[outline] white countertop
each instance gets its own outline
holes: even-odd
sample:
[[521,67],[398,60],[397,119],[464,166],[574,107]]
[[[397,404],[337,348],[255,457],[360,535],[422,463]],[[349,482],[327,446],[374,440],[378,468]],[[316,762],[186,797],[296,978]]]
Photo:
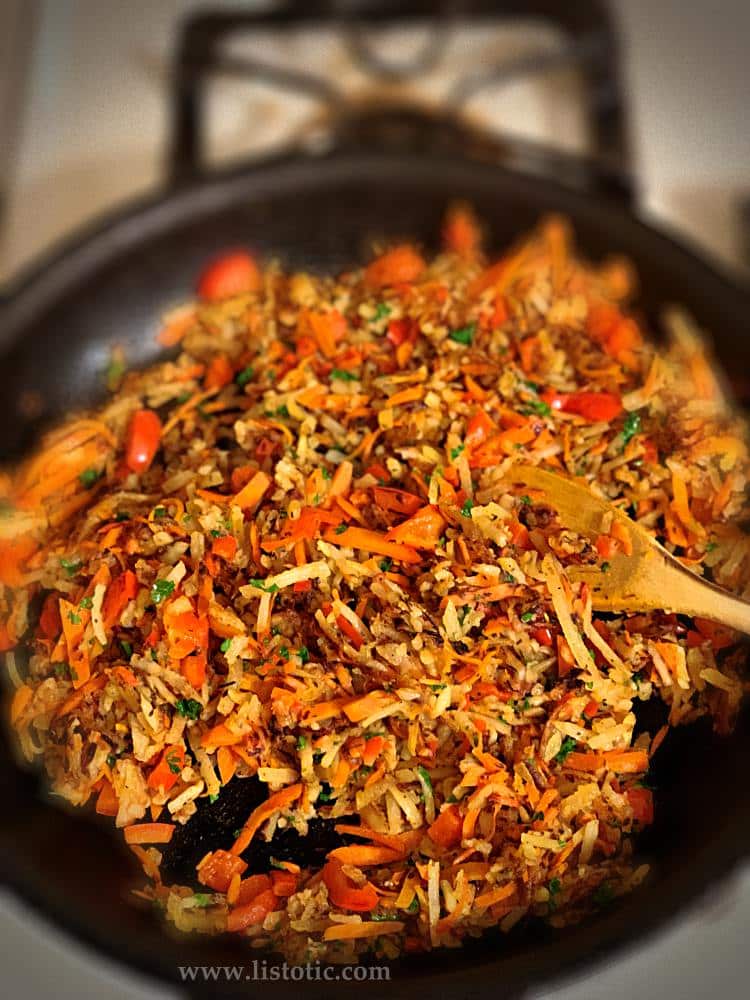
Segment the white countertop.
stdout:
[[[4,0],[0,14],[0,97],[10,97],[1,75],[19,55],[2,30],[33,17],[37,29],[18,121],[19,141],[10,155],[0,159],[6,206],[0,237],[0,282],[50,243],[108,207],[158,184],[165,127],[166,68],[178,19],[199,4],[193,0]],[[643,210],[687,235],[727,267],[741,267],[737,204],[750,196],[750,128],[746,125],[750,93],[747,49],[750,38],[750,3],[724,1],[718,5],[690,0],[619,0],[614,4],[627,44],[626,72],[630,88],[632,127]],[[750,925],[750,869],[735,878],[698,911],[685,916],[637,951],[612,961],[585,978],[536,995],[558,1000],[676,996],[684,1000],[701,1000],[720,987],[724,1000],[744,998],[748,992],[744,969],[745,927]],[[160,1000],[179,995],[102,959],[42,922],[9,894],[0,892],[0,952],[6,996],[40,1000],[91,995],[106,1000]],[[0,99],[0,124],[7,108]]]

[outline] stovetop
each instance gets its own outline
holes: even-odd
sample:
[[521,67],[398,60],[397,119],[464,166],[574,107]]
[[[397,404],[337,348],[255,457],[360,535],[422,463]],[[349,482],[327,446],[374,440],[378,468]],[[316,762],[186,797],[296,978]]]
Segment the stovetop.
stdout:
[[[697,241],[724,265],[742,268],[745,239],[740,208],[749,191],[750,135],[744,119],[748,88],[744,42],[750,26],[747,5],[727,0],[723,17],[710,19],[698,3],[588,0],[567,5],[555,0],[470,3],[484,12],[472,22],[457,14],[468,2],[388,3],[377,8],[448,10],[447,20],[427,30],[420,23],[360,36],[354,29],[343,34],[324,24],[314,31],[282,33],[269,22],[218,47],[223,69],[205,80],[205,162],[215,165],[280,148],[292,137],[312,143],[327,141],[336,95],[345,94],[352,104],[406,102],[421,108],[461,104],[468,121],[512,141],[520,139],[570,152],[585,151],[636,177],[640,209]],[[5,142],[0,162],[0,283],[56,240],[105,211],[163,183],[171,138],[169,89],[173,79],[176,30],[185,17],[206,5],[198,0],[170,0],[138,5],[137,14],[116,0],[78,0],[74,5],[45,0],[4,0],[0,18],[0,125]],[[551,10],[555,18],[545,26],[530,18],[499,23],[490,13],[500,7],[516,11]],[[620,42],[621,66],[607,58],[608,37],[594,11],[611,6],[615,45]],[[196,141],[188,123],[179,134],[181,142]],[[252,0],[242,8],[246,13],[267,6]],[[333,4],[307,2],[304,11]],[[322,79],[316,95],[309,78]]]
[[[614,173],[633,170],[639,210],[691,237],[727,268],[743,268],[739,203],[750,191],[750,134],[745,123],[748,88],[744,39],[750,36],[750,5],[725,3],[722,17],[709,19],[696,2],[619,0],[611,5],[623,64],[601,62],[602,23],[585,15],[595,4],[534,3],[533,7],[571,8],[555,28],[531,23],[499,25],[490,15],[496,4],[480,3],[484,18],[472,23],[460,17],[426,31],[423,23],[359,34],[320,27],[314,32],[282,32],[270,22],[244,36],[234,33],[211,51],[210,74],[202,51],[186,53],[178,130],[170,132],[168,93],[174,80],[174,50],[178,23],[204,3],[195,0],[126,4],[114,1],[5,0],[0,16],[0,40],[10,22],[18,43],[0,69],[12,75],[0,106],[0,122],[10,155],[4,178],[4,214],[0,216],[0,282],[46,246],[102,212],[163,183],[169,154],[179,150],[180,170],[223,165],[251,155],[263,155],[294,142],[325,146],[346,119],[341,107],[387,107],[396,103],[427,112],[461,104],[468,122],[531,166],[538,145],[592,156]],[[689,914],[638,951],[615,959],[583,980],[537,994],[557,998],[657,996],[705,997],[721,969],[722,991],[729,1000],[744,995],[742,957],[750,911],[750,871],[718,888],[702,911]],[[158,1000],[178,994],[98,959],[0,892],[0,950],[8,994],[30,997],[97,995],[105,1000],[139,997]],[[199,79],[205,117],[197,117],[195,81]],[[581,30],[565,35],[559,29],[575,22]],[[34,965],[26,959],[34,936]],[[248,1],[245,12],[262,6]]]

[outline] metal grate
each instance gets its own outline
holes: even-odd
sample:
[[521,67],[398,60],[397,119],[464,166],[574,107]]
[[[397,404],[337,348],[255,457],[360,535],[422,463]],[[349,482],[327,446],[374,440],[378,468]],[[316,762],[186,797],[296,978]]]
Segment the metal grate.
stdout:
[[[489,2],[482,0],[437,4],[413,0],[402,3],[385,2],[348,4],[317,2],[283,7],[262,13],[222,11],[197,15],[184,25],[174,69],[173,126],[169,165],[172,179],[179,182],[205,170],[208,125],[206,93],[212,80],[228,76],[313,99],[325,108],[329,143],[398,143],[405,139],[424,145],[446,140],[446,132],[471,137],[472,148],[524,170],[539,171],[547,168],[558,177],[573,169],[570,156],[550,145],[542,146],[508,133],[479,127],[466,110],[479,94],[570,68],[578,69],[583,83],[582,95],[592,147],[587,174],[621,191],[626,190],[627,134],[615,34],[605,5],[597,0],[582,0],[571,5],[552,0]],[[237,53],[229,44],[240,35],[270,29],[278,32],[336,30],[352,61],[373,83],[387,91],[434,71],[458,25],[493,23],[499,26],[523,21],[558,30],[564,43],[553,50],[542,46],[521,56],[484,63],[454,80],[441,106],[429,110],[394,101],[360,104],[334,80],[300,67],[279,67],[269,60]],[[372,33],[400,26],[405,29],[423,26],[425,40],[408,57],[386,58],[372,43]]]

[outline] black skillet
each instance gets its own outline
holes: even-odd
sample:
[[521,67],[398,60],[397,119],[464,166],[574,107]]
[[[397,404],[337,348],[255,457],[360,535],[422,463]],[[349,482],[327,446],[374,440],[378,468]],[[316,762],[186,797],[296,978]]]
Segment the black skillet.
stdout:
[[[362,258],[373,237],[409,237],[435,247],[444,206],[459,197],[472,201],[499,250],[551,211],[570,217],[581,249],[594,258],[621,252],[638,264],[644,313],[655,322],[665,303],[683,303],[713,336],[717,355],[728,373],[741,379],[750,372],[750,295],[714,271],[694,253],[634,218],[616,175],[592,164],[516,145],[494,146],[452,123],[403,113],[365,116],[340,127],[325,152],[296,151],[259,164],[206,175],[199,169],[201,69],[215,55],[214,44],[239,23],[290,21],[284,12],[277,15],[197,18],[185,30],[179,65],[171,187],[71,242],[30,273],[6,297],[0,310],[0,458],[19,457],[52,418],[102,396],[102,374],[112,345],[123,345],[132,364],[144,364],[156,356],[153,336],[163,307],[185,297],[199,268],[215,251],[248,244],[265,256],[280,256],[287,264],[329,272]],[[460,950],[395,965],[388,994],[417,989],[438,996],[518,995],[527,987],[586,968],[624,944],[634,944],[716,885],[745,855],[750,816],[750,742],[745,718],[731,739],[718,739],[703,727],[675,734],[656,758],[657,823],[642,841],[642,852],[653,864],[652,876],[638,892],[584,924],[559,933],[532,924],[502,939],[492,937]],[[38,777],[17,766],[5,731],[0,746],[0,877],[50,919],[118,960],[177,982],[179,964],[222,965],[250,962],[251,954],[234,939],[183,940],[168,933],[154,913],[134,905],[129,890],[140,881],[131,858],[107,825],[49,802]],[[235,781],[213,808],[206,803],[190,827],[181,833],[166,863],[174,875],[184,874],[206,848],[225,845],[254,803],[257,787]],[[509,3],[503,13],[533,12],[552,18],[584,55],[591,40],[588,28],[608,26],[598,3],[562,5],[540,1],[534,5]],[[330,827],[320,824],[313,843],[301,844],[289,834],[249,860],[262,869],[271,854],[303,860],[320,856],[330,842]],[[616,66],[610,35],[605,30],[606,74],[595,58],[585,64],[593,92],[600,97]],[[616,106],[600,105],[594,120],[598,139],[618,140]],[[348,983],[303,986],[311,998],[349,992]],[[402,18],[430,9],[425,3],[393,5]],[[292,983],[264,984],[291,996],[301,988]],[[190,991],[217,994],[216,984],[195,984]],[[358,982],[357,988],[375,995],[383,986]],[[318,20],[332,16],[326,4],[313,12]]]

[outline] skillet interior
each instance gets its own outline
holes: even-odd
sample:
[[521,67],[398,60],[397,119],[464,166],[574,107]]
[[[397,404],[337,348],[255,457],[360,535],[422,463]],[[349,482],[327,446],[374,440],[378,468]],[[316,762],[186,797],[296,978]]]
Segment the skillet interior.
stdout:
[[[640,224],[618,206],[492,166],[451,157],[341,152],[317,158],[290,158],[201,182],[136,208],[47,263],[19,287],[0,314],[0,458],[16,457],[28,446],[44,421],[102,396],[103,374],[111,347],[121,343],[131,364],[145,364],[157,355],[153,339],[161,310],[189,295],[192,279],[206,257],[231,245],[249,245],[288,264],[322,271],[340,269],[365,256],[372,237],[412,237],[434,247],[444,207],[455,198],[469,199],[486,222],[494,248],[505,246],[550,210],[570,216],[582,252],[597,257],[619,251],[636,261],[642,284],[641,303],[652,319],[665,303],[682,302],[713,335],[718,356],[730,375],[750,374],[750,343],[745,336],[750,300],[684,249]],[[750,793],[741,779],[750,765],[750,745],[746,720],[731,739],[698,738],[696,728],[680,733],[661,751],[656,765],[657,823],[641,843],[654,864],[653,876],[639,892],[589,923],[557,934],[535,926],[508,939],[484,941],[462,951],[406,963],[394,972],[389,994],[418,976],[436,996],[483,995],[501,981],[508,994],[591,961],[657,927],[726,872],[743,854],[750,813]],[[49,915],[116,957],[172,979],[178,964],[248,963],[253,955],[231,940],[181,941],[169,937],[153,914],[133,907],[127,891],[140,877],[108,827],[50,806],[40,795],[37,780],[14,766],[5,735],[0,751],[0,875]],[[307,985],[311,997],[349,990],[348,984]],[[38,393],[44,405],[40,415],[29,416],[29,390]],[[275,989],[297,993],[295,984],[279,983]],[[357,984],[357,989],[381,990],[374,984]]]

